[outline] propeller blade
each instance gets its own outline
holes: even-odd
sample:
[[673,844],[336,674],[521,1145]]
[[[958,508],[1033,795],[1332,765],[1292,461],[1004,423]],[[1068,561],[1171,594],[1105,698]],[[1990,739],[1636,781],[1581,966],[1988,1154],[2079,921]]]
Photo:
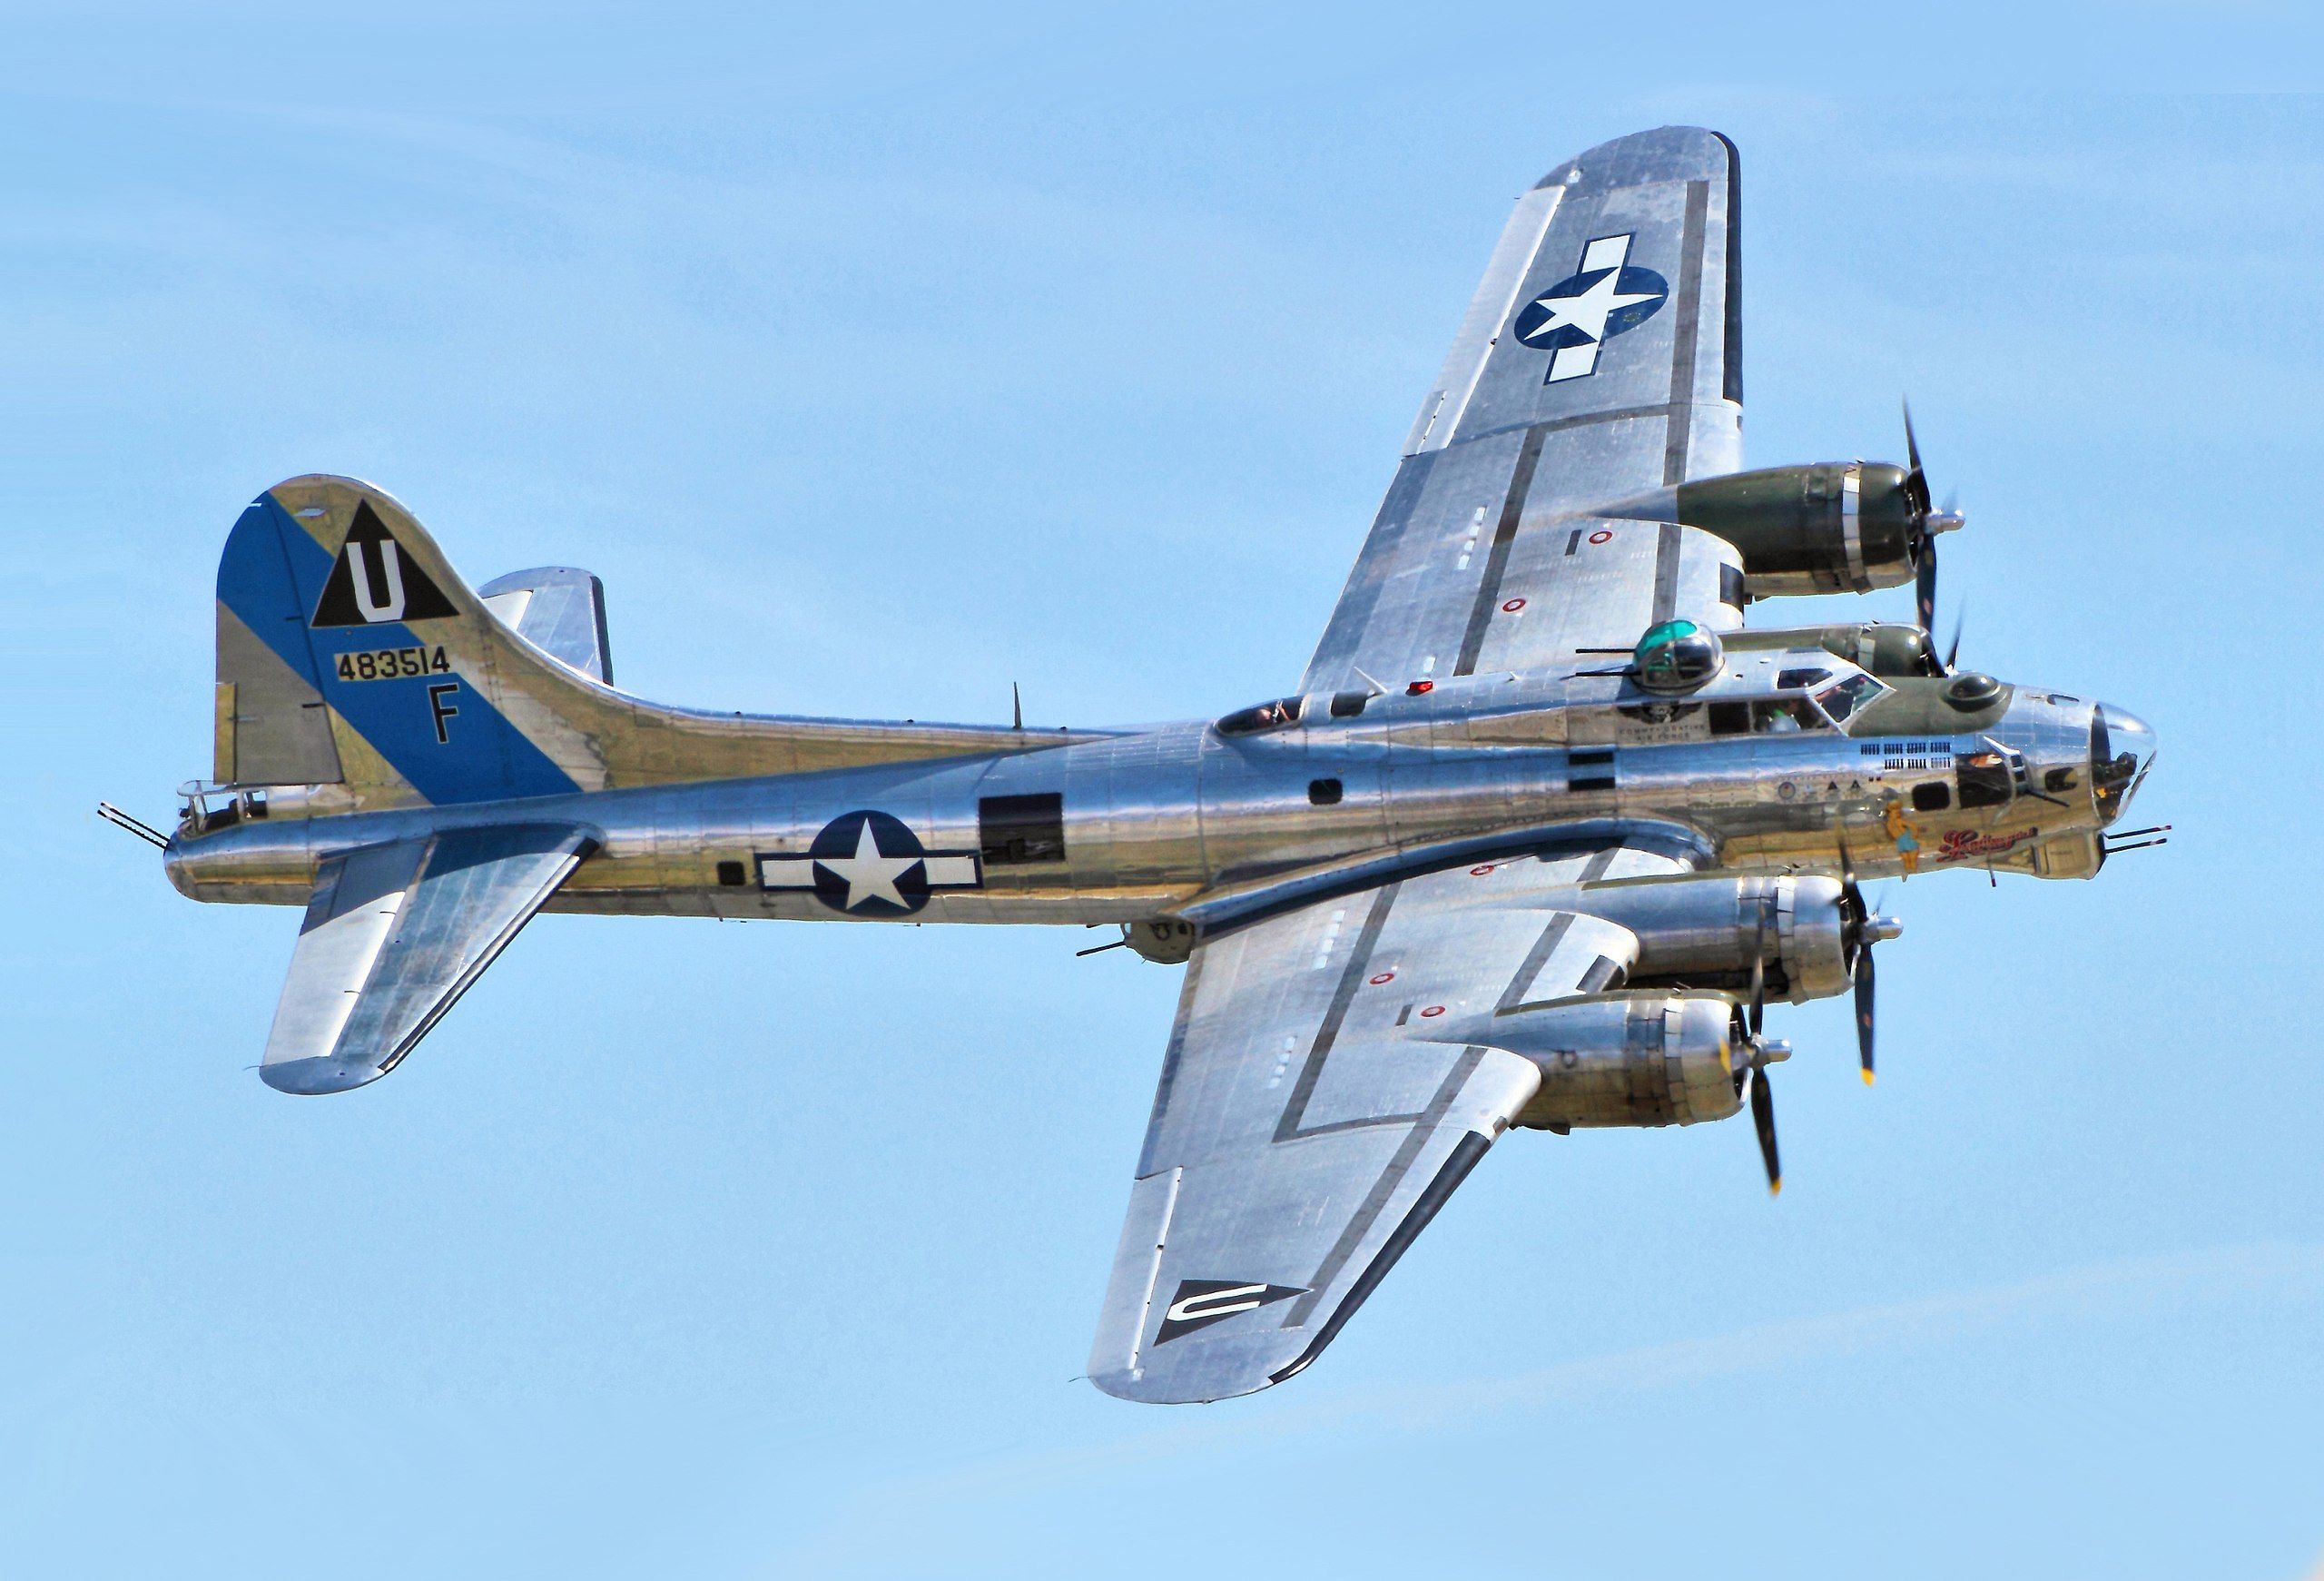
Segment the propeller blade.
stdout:
[[1859,940],[1852,974],[1862,1079],[1869,1086],[1875,1078],[1875,973],[1871,940],[1867,937]]
[[1965,621],[1965,604],[1956,611],[1956,623],[1945,659],[1945,665],[1947,674],[1951,673],[1956,661]]
[[1762,1031],[1764,1012],[1764,968],[1765,910],[1763,903],[1758,909],[1758,920],[1755,934],[1748,1019],[1748,1026],[1751,1037],[1756,1040]]
[[1781,1179],[1771,1086],[1764,1065],[1754,1067],[1749,1086],[1749,1105],[1771,1196],[1780,1193]]
[[1916,515],[1925,517],[1931,509],[1930,492],[1918,450],[1907,399],[1902,405],[1909,467],[1905,485]]
[[1936,599],[1938,558],[1936,539],[1932,536],[1924,535],[1921,540],[1915,568],[1915,604],[1917,621],[1925,633],[1932,630]]
[[1849,964],[1853,983],[1862,1075],[1867,1085],[1874,1081],[1874,970],[1872,963],[1872,915],[1856,879],[1850,853],[1843,841],[1839,846],[1842,867],[1842,903],[1847,915],[1851,951]]

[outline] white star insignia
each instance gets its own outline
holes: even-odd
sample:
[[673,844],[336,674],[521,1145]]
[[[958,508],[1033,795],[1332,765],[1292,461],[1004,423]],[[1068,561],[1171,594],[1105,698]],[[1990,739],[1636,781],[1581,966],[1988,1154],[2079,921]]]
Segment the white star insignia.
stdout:
[[815,858],[816,865],[844,882],[848,889],[843,909],[853,911],[867,900],[883,900],[900,910],[909,909],[909,904],[896,887],[896,879],[923,859],[918,855],[891,857],[880,851],[871,819],[865,818],[859,826],[859,837],[853,855],[843,858]]
[[1572,296],[1539,298],[1537,304],[1548,310],[1550,317],[1531,333],[1537,338],[1562,327],[1573,327],[1593,342],[1604,341],[1607,320],[1621,308],[1655,299],[1658,292],[1627,293],[1618,291],[1620,268],[1609,269],[1581,293]]

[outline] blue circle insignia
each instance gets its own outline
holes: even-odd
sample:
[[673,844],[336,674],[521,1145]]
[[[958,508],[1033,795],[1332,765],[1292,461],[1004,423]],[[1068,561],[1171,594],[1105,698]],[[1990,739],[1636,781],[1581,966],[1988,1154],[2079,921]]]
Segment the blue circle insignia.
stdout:
[[1538,296],[1521,311],[1513,326],[1516,338],[1526,345],[1550,351],[1602,342],[1642,324],[1662,306],[1669,292],[1666,280],[1654,270],[1627,265],[1586,271],[1564,279]]
[[928,904],[931,889],[921,842],[900,819],[879,810],[863,810],[842,815],[821,829],[809,849],[814,893],[832,909],[860,916],[898,916],[918,912]]

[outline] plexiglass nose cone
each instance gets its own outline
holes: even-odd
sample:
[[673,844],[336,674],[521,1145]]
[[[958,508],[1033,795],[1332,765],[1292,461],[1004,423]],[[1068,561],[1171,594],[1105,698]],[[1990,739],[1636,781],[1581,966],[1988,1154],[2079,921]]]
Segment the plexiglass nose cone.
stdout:
[[2109,823],[2122,813],[2156,752],[2158,743],[2154,731],[2137,716],[2113,706],[2101,704],[2093,710],[2091,746],[2091,774],[2100,812]]

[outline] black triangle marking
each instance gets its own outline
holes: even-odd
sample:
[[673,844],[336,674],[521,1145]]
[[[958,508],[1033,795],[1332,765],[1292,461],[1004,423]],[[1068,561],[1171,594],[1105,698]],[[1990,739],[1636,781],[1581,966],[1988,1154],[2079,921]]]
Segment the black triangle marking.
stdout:
[[1305,1293],[1304,1288],[1277,1286],[1249,1281],[1181,1280],[1154,1340],[1157,1346],[1223,1319]]
[[359,502],[344,544],[334,564],[310,622],[315,627],[352,627],[452,617],[458,613],[451,602],[419,565],[409,558],[367,500]]

